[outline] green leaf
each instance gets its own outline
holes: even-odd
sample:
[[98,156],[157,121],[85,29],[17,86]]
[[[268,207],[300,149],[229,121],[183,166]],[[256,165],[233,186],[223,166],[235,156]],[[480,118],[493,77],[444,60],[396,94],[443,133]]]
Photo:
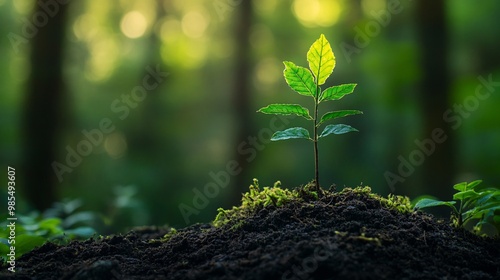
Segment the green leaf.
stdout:
[[97,232],[92,228],[90,227],[77,227],[79,228],[65,230],[64,233],[68,235],[73,236],[73,235],[80,238],[89,238]]
[[294,62],[284,61],[285,68],[284,72],[284,76],[286,81],[290,88],[302,95],[316,97],[316,85],[314,82],[313,76],[309,70],[303,67],[295,65]]
[[475,208],[465,212],[463,216],[464,220],[477,219],[483,219],[483,216],[488,216],[489,213],[494,213],[494,211],[499,210],[500,210],[500,206],[493,206],[486,209],[477,209]]
[[342,110],[340,111],[334,111],[326,113],[322,116],[320,121],[318,124],[318,126],[324,122],[331,119],[334,119],[351,115],[362,114],[363,114],[363,112],[358,110]]
[[477,180],[475,181],[474,181],[470,183],[467,184],[466,190],[471,190],[473,189],[483,181],[481,180]]
[[338,100],[349,94],[353,92],[357,84],[343,84],[341,85],[333,86],[326,89],[321,93],[320,102],[323,101],[334,100]]
[[48,218],[43,220],[39,223],[39,227],[42,229],[45,229],[52,230],[58,227],[61,223],[62,222],[60,218]]
[[309,120],[310,120],[314,119],[310,116],[308,109],[301,106],[302,105],[294,104],[272,104],[258,110],[257,112],[260,112],[265,114],[286,115],[290,115],[292,114],[303,117]]
[[465,191],[467,187],[467,183],[465,182],[460,182],[462,183],[455,184],[453,187],[454,189],[459,191],[462,192],[460,191]]
[[278,131],[274,133],[271,139],[271,141],[275,141],[291,139],[299,139],[301,138],[311,140],[308,130],[305,129],[301,127],[293,127],[295,128],[290,128],[283,131]]
[[431,207],[440,206],[444,206],[442,205],[448,206],[454,209],[456,213],[456,208],[454,207],[455,201],[442,201],[429,198],[423,198],[415,204],[415,208],[418,209],[426,208]]
[[479,205],[483,204],[491,199],[491,200],[495,200],[500,201],[500,191],[499,191],[495,189],[486,189],[488,190],[484,190],[478,195],[480,196],[476,204]]
[[454,200],[463,200],[467,198],[471,199],[476,198],[478,197],[479,193],[478,193],[473,190],[468,190],[466,191],[462,191],[454,194],[453,197]]
[[334,68],[336,63],[335,58],[333,52],[329,43],[323,34],[321,34],[319,39],[314,42],[307,53],[307,59],[309,63],[309,67],[313,73],[316,78],[317,84],[320,85],[324,84],[326,80],[331,74]]
[[89,223],[95,220],[96,218],[96,214],[90,211],[84,211],[76,213],[75,213],[65,218],[64,219],[61,226],[64,228],[70,228],[77,224],[82,224]]
[[324,137],[331,134],[337,134],[337,135],[355,131],[359,131],[358,130],[348,125],[342,124],[338,124],[334,125],[329,125],[325,127],[325,128],[319,137]]
[[480,206],[479,206],[475,208],[482,209],[498,209],[499,206],[500,208],[500,201],[495,201],[497,200],[490,202]]
[[414,208],[416,204],[417,203],[421,200],[425,198],[436,200],[437,200],[437,198],[433,196],[429,195],[421,195],[411,200],[411,204]]
[[44,244],[46,240],[44,237],[33,235],[21,234],[16,237],[16,256],[20,256],[30,251],[36,247]]

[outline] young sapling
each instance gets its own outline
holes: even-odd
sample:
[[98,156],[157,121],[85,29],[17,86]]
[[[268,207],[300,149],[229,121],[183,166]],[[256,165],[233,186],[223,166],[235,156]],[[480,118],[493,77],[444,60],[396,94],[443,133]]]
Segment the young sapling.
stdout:
[[336,63],[334,54],[329,43],[322,33],[319,38],[314,42],[307,53],[307,60],[309,64],[309,69],[296,65],[292,62],[288,61],[283,62],[285,66],[284,75],[286,81],[290,88],[302,95],[312,97],[314,101],[314,109],[312,117],[308,109],[298,104],[272,104],[258,110],[258,112],[267,114],[284,115],[296,115],[304,118],[312,122],[313,126],[313,136],[311,137],[307,129],[300,127],[295,127],[273,133],[271,140],[275,141],[300,138],[309,140],[313,142],[314,151],[315,173],[315,186],[318,193],[320,189],[319,180],[319,163],[318,140],[332,134],[342,134],[359,130],[348,125],[342,124],[331,124],[326,126],[319,135],[318,129],[324,122],[351,115],[362,114],[360,110],[349,110],[331,111],[326,113],[320,118],[318,118],[318,110],[319,104],[325,101],[338,100],[353,92],[356,84],[345,84],[329,87],[321,92],[321,87],[332,73]]

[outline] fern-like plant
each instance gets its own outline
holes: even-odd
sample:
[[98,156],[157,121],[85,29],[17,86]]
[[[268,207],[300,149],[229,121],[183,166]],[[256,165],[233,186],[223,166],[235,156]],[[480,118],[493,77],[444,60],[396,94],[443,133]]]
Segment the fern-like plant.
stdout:
[[338,100],[348,94],[352,93],[357,84],[345,84],[329,87],[321,92],[321,87],[332,73],[336,63],[334,54],[329,43],[323,34],[314,42],[307,53],[307,60],[309,64],[309,69],[296,65],[292,62],[288,61],[284,61],[285,68],[284,75],[286,81],[290,88],[302,95],[314,98],[314,109],[312,117],[308,109],[298,104],[272,104],[258,110],[258,112],[267,114],[284,115],[297,115],[313,122],[313,136],[311,137],[307,129],[300,127],[289,128],[283,131],[276,131],[270,140],[274,141],[301,138],[313,141],[314,150],[315,172],[315,184],[318,192],[320,188],[319,183],[319,165],[318,140],[323,137],[333,134],[342,134],[358,130],[348,125],[342,124],[331,124],[326,126],[320,134],[318,132],[319,127],[326,122],[334,119],[351,115],[362,114],[360,110],[348,110],[332,111],[325,113],[320,119],[318,116],[318,110],[319,104],[325,101]]

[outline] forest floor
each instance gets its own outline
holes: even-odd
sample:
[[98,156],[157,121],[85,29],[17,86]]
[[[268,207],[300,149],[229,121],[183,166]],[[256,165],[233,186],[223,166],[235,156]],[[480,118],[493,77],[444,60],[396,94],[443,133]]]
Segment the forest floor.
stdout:
[[218,228],[208,224],[199,224],[180,229],[166,241],[158,240],[169,232],[168,228],[139,228],[126,234],[70,243],[64,246],[48,243],[22,256],[16,263],[16,273],[8,273],[3,266],[0,278],[8,276],[18,279],[227,279],[441,279],[500,279],[500,239],[482,238],[462,229],[455,229],[446,222],[420,212],[404,213],[384,207],[380,201],[368,195],[349,191],[338,193],[326,191],[324,196],[306,201],[292,201],[280,207],[268,206],[260,209],[236,227],[230,224]]

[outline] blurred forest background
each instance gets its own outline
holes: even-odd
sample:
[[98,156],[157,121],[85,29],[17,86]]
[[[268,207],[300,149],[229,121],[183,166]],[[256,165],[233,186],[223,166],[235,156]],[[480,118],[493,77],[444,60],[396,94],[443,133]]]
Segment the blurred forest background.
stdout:
[[[361,132],[327,138],[319,143],[322,187],[367,185],[380,194],[396,193],[414,197],[426,193],[445,199],[451,198],[452,184],[467,180],[483,179],[485,186],[500,186],[500,93],[500,2],[493,0],[474,1],[346,0],[150,0],[66,1],[0,0],[0,117],[1,191],[5,197],[8,165],[16,168],[18,212],[42,211],[63,198],[80,198],[84,209],[98,214],[104,221],[98,232],[116,232],[132,226],[168,224],[179,228],[194,222],[208,222],[215,216],[217,208],[235,205],[254,177],[267,186],[280,179],[283,187],[295,187],[313,180],[313,146],[306,141],[269,142],[272,129],[311,125],[299,119],[276,119],[254,111],[271,103],[298,103],[313,102],[288,88],[282,75],[284,59],[307,67],[306,51],[322,32],[330,42],[336,57],[336,68],[325,86],[357,82],[355,93],[337,102],[325,103],[324,109],[359,109],[365,114],[341,120]],[[436,128],[442,130],[443,143],[428,144]],[[418,147],[415,141],[427,143],[427,153]]]

